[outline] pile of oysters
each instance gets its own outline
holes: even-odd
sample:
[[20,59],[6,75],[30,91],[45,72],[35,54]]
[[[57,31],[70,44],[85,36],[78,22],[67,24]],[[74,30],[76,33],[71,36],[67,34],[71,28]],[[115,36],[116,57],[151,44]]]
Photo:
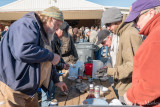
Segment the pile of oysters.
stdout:
[[82,93],[84,93],[89,90],[89,87],[87,83],[83,82],[81,82],[81,81],[77,79],[76,88],[77,89]]

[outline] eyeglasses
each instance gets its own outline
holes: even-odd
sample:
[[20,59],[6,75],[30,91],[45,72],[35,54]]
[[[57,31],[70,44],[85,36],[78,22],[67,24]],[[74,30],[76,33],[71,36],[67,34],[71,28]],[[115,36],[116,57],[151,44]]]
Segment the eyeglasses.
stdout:
[[137,23],[139,19],[139,17],[148,12],[150,10],[147,10],[141,13],[140,14],[134,21],[134,23]]
[[101,43],[103,45],[107,42],[103,40]]

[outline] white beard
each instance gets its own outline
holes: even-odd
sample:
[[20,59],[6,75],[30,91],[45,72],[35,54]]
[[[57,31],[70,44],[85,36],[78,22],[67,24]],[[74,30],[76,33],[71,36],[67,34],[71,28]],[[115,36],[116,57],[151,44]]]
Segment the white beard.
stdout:
[[50,34],[52,33],[48,34],[47,33],[49,43],[51,44],[51,42],[54,38],[52,37],[54,37],[54,33]]
[[52,28],[48,28],[48,32],[47,33],[49,43],[51,44],[51,42],[54,38],[53,39],[54,35],[55,32],[57,32],[53,30],[54,26],[50,27]]

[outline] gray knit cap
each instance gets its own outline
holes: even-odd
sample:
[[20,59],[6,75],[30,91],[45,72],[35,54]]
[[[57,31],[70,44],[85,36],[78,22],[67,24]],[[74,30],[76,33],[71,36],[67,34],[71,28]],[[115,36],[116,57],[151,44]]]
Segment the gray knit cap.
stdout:
[[51,17],[57,20],[64,21],[62,10],[61,12],[57,7],[51,6],[53,7],[50,7],[42,11],[41,14],[47,16]]
[[123,16],[121,12],[118,8],[110,8],[108,9],[103,12],[101,20],[103,25],[110,23],[112,23],[122,21]]

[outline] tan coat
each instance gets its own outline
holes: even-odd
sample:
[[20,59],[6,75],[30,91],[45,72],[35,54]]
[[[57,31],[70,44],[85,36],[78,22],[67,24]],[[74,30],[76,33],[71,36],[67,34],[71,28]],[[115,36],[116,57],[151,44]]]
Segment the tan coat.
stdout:
[[129,23],[125,24],[124,21],[126,18],[125,14],[123,17],[123,20],[116,32],[119,37],[120,37],[119,46],[116,59],[116,63],[114,68],[108,68],[108,75],[109,75],[113,76],[114,80],[114,83],[115,87],[118,91],[119,96],[123,96],[126,91],[131,87],[132,81],[133,63],[133,59],[135,54],[137,50],[141,44],[142,43],[142,39],[140,35],[139,36],[138,31],[133,25],[133,23]]

